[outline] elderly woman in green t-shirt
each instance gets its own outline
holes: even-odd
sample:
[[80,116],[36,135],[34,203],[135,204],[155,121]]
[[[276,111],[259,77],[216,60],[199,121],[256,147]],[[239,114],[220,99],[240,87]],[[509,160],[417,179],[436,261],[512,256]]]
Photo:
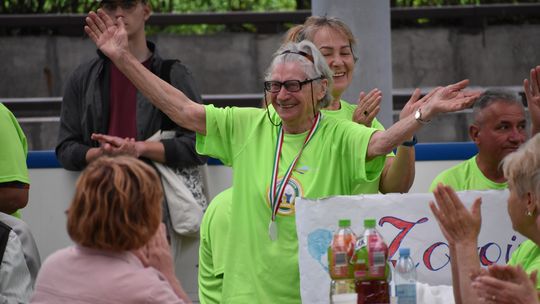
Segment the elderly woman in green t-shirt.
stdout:
[[[224,163],[233,167],[233,188],[228,243],[225,252],[225,271],[222,301],[238,303],[300,303],[298,260],[298,245],[295,222],[295,198],[300,196],[312,198],[341,194],[351,194],[357,184],[366,182],[378,176],[383,167],[385,155],[403,142],[411,138],[425,123],[439,114],[461,110],[471,105],[478,94],[461,91],[469,82],[463,81],[437,90],[430,99],[425,101],[416,115],[410,115],[385,131],[380,131],[322,115],[320,111],[331,99],[333,75],[321,54],[313,44],[307,41],[283,46],[275,54],[264,82],[265,96],[275,109],[277,116],[267,114],[264,109],[246,108],[232,108],[218,109],[211,105],[201,105],[190,100],[181,92],[151,73],[127,51],[127,36],[121,16],[114,22],[101,11],[89,13],[85,30],[93,41],[149,100],[178,124],[197,133],[197,152],[218,158]],[[92,138],[105,143],[108,136],[99,135]]]

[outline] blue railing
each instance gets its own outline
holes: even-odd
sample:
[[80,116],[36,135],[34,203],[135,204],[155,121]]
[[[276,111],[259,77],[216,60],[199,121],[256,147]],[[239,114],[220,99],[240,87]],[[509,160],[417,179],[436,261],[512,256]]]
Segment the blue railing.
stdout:
[[[448,143],[421,143],[416,145],[416,161],[431,161],[454,160],[464,160],[471,157],[477,153],[477,149],[473,142],[450,142]],[[39,168],[61,168],[53,150],[44,150],[42,151],[30,151],[28,155],[27,162],[28,168],[34,169]],[[220,161],[211,157],[208,161],[208,165],[223,165]]]

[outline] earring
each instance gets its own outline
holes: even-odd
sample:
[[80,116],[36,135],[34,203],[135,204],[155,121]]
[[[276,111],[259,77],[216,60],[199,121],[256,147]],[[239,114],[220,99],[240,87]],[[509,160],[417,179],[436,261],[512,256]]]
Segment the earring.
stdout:
[[533,213],[531,211],[527,211],[526,215],[530,217],[532,217]]

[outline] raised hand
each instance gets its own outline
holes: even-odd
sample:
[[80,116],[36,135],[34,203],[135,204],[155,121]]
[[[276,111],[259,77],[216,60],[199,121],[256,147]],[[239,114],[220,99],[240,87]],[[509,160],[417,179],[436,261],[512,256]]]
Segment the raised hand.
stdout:
[[357,106],[353,114],[353,121],[357,123],[362,124],[370,128],[373,120],[380,111],[380,105],[382,98],[382,92],[378,89],[372,89],[367,95],[362,91],[360,94],[357,104]]
[[436,205],[432,200],[429,204],[430,208],[436,219],[445,237],[449,243],[454,244],[461,242],[473,243],[477,241],[481,225],[481,212],[480,208],[481,202],[480,198],[476,199],[470,211],[466,209],[454,190],[450,187],[439,184],[433,192],[436,200]]
[[536,67],[530,70],[530,79],[524,79],[523,84],[524,91],[526,96],[528,107],[531,118],[532,126],[532,132],[531,136],[539,132],[540,130],[540,66],[536,66]]
[[437,92],[440,87],[437,87],[421,98],[419,99],[421,92],[419,88],[416,88],[413,92],[410,98],[401,111],[398,119],[402,119],[410,115],[411,115]]
[[103,53],[113,60],[119,57],[121,53],[128,50],[128,38],[123,19],[124,18],[120,17],[113,21],[102,9],[98,9],[97,14],[92,11],[89,13],[85,20],[87,25],[84,28],[85,31]]
[[463,91],[470,84],[468,79],[441,88],[437,88],[432,96],[426,101],[424,106],[422,106],[423,119],[428,120],[440,113],[456,112],[470,107],[481,93],[477,91]]

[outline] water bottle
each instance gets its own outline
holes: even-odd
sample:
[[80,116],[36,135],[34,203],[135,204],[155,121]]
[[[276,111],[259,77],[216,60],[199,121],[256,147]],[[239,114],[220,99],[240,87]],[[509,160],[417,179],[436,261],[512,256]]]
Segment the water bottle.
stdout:
[[356,241],[356,236],[350,227],[350,220],[346,219],[339,220],[339,227],[334,234],[332,240],[331,244],[328,249],[328,267],[330,276],[332,279],[330,289],[330,303],[356,303],[356,296],[353,272],[353,266],[351,261],[354,251],[354,245]]
[[416,268],[414,262],[410,256],[410,252],[409,248],[400,248],[399,252],[400,256],[395,267],[395,277],[394,281],[395,285],[395,294],[398,299],[398,304],[416,304]]

